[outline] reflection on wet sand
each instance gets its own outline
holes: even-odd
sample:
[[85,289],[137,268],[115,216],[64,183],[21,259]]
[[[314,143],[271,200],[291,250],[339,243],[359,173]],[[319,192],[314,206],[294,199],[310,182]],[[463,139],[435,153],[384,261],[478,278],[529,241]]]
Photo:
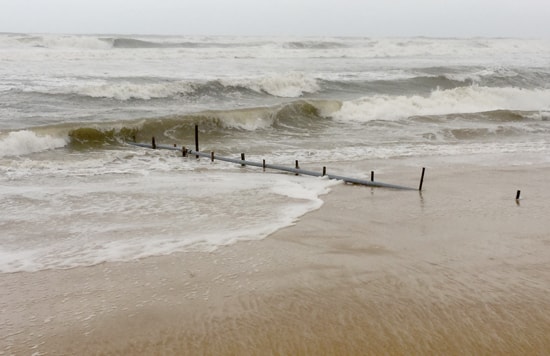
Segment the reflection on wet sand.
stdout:
[[[550,268],[548,264],[550,240],[547,218],[549,193],[543,188],[549,169],[531,167],[527,173],[521,169],[432,173],[429,188],[422,195],[340,186],[325,198],[326,204],[319,210],[304,216],[296,226],[284,229],[261,241],[242,242],[210,252],[187,252],[123,263],[109,263],[87,268],[31,273],[3,274],[0,278],[0,305],[2,309],[0,354],[64,354],[293,355],[389,355],[422,354],[445,355],[509,355],[546,354],[550,348]],[[503,181],[522,181],[529,195],[518,207]]]

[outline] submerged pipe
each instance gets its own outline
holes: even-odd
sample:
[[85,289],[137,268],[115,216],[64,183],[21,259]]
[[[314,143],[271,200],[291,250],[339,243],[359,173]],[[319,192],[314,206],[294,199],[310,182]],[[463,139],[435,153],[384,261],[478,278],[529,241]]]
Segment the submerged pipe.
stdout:
[[[261,162],[248,161],[215,155],[213,157],[217,160],[223,161],[236,164],[276,170],[292,173],[317,177],[322,177],[324,176],[330,179],[343,181],[347,183],[375,187],[379,187],[403,190],[415,190],[417,189],[408,187],[385,183],[366,180],[364,179],[354,178],[331,174],[323,174],[327,172],[319,172],[307,170],[299,168],[295,168],[272,164],[265,163],[265,160]],[[195,155],[198,157],[212,158],[212,154],[188,149],[187,153],[190,155]],[[156,149],[178,150],[179,152],[180,149],[167,145],[161,145],[157,144]],[[139,147],[148,148],[152,148],[150,144],[127,142],[128,144]]]

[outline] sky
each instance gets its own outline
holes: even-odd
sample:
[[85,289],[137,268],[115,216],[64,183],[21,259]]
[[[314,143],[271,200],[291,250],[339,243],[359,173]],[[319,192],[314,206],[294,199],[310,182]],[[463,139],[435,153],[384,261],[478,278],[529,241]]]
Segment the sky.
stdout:
[[550,38],[550,0],[222,0],[0,0],[0,32],[84,34],[154,34],[177,35],[235,35],[258,36],[361,36],[374,37],[417,36],[440,37],[507,37]]

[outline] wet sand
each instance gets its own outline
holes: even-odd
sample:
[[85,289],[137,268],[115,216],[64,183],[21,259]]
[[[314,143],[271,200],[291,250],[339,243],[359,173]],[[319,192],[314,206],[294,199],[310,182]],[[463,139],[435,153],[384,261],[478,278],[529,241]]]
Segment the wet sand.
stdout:
[[[479,167],[439,163],[428,167],[423,192],[376,189],[338,184],[324,199],[324,207],[302,217],[295,226],[283,229],[261,241],[241,242],[209,252],[187,252],[123,263],[105,263],[94,267],[0,275],[0,355],[144,354],[149,355],[257,355],[444,354],[448,355],[545,354],[550,350],[550,211],[549,166]],[[397,164],[380,172],[380,181],[409,185],[418,178]],[[523,191],[519,203],[514,199],[517,188]]]

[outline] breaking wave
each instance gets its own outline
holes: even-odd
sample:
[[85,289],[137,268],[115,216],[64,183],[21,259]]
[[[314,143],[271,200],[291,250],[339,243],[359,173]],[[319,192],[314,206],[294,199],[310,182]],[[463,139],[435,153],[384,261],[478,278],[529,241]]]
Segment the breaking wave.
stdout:
[[121,101],[161,99],[172,99],[184,97],[193,98],[200,98],[207,97],[220,98],[264,95],[281,98],[298,98],[306,94],[314,93],[322,90],[317,80],[301,73],[287,73],[283,74],[276,74],[253,78],[217,80],[202,82],[183,80],[173,80],[154,78],[144,78],[112,79],[108,81],[89,83],[85,85],[73,85],[48,89],[41,87],[36,88],[37,94],[60,95],[77,95],[83,97],[113,99]]
[[58,137],[46,134],[44,135],[28,130],[23,130],[19,131],[10,132],[4,136],[0,136],[0,157],[17,156],[21,156],[29,154],[63,147],[67,144],[68,140],[66,137]]
[[299,97],[307,93],[313,93],[318,92],[321,88],[317,80],[302,73],[294,72],[289,73],[269,75],[258,78],[249,79],[233,80],[224,82],[230,86],[236,85],[259,93],[263,93],[278,97],[295,98]]
[[[200,88],[195,84],[183,81],[154,82],[150,83],[137,83],[136,82],[111,82],[97,85],[73,88],[68,90],[70,95],[73,93],[82,96],[97,98],[103,98],[114,99],[124,101],[136,99],[143,100],[148,100],[162,98],[171,98],[181,96],[191,95],[194,93],[200,92]],[[203,86],[206,91],[210,87],[214,87],[218,83],[212,82]]]
[[192,142],[195,125],[200,125],[201,135],[206,138],[222,139],[232,130],[250,132],[269,129],[280,132],[301,130],[305,131],[322,127],[326,124],[331,113],[338,110],[342,104],[337,101],[297,101],[276,106],[220,111],[208,111],[191,114],[142,119],[127,121],[88,124],[80,123],[71,123],[41,127],[25,130],[10,132],[0,138],[0,156],[19,156],[64,147],[77,150],[103,148],[113,146],[119,146],[129,141],[149,141],[153,136],[163,141],[177,141]]
[[[520,89],[505,91],[509,95],[503,96],[490,88],[472,88],[435,92],[428,97],[381,96],[369,97],[354,101],[317,100],[313,101],[300,100],[268,107],[256,107],[241,109],[210,111],[105,123],[69,123],[11,132],[0,137],[1,156],[19,156],[64,147],[76,150],[99,149],[122,146],[129,141],[148,142],[155,136],[159,142],[170,143],[193,142],[195,124],[199,125],[202,138],[220,143],[232,137],[263,137],[267,134],[276,140],[301,135],[319,135],[341,121],[352,123],[375,124],[377,130],[394,130],[397,122],[406,133],[424,129],[423,137],[430,141],[434,139],[452,142],[495,136],[503,137],[520,136],[532,132],[545,134],[546,129],[536,124],[550,120],[550,108],[547,103],[549,91],[531,93]],[[547,106],[545,110],[533,110],[532,105],[543,103]],[[479,99],[481,93],[485,93],[484,100],[474,102],[467,97],[475,96]]]
[[[468,72],[454,73],[457,69],[441,67],[391,73],[387,78],[381,77],[349,78],[341,77],[327,78],[317,77],[302,72],[268,73],[257,77],[223,78],[205,81],[151,77],[98,78],[82,80],[74,79],[65,83],[55,82],[49,83],[37,82],[35,86],[28,86],[23,89],[25,94],[70,95],[99,99],[112,99],[120,101],[188,98],[192,100],[211,98],[222,100],[248,98],[306,98],[316,94],[334,98],[345,98],[350,94],[363,97],[376,94],[378,99],[385,95],[394,96],[399,95],[408,96],[412,93],[423,96],[436,94],[452,89],[470,94],[466,101],[475,100],[475,95],[480,94],[480,103],[489,90],[507,95],[505,91],[518,93],[521,98],[527,94],[521,89],[526,89],[533,92],[546,90],[546,85],[550,80],[550,72],[538,71],[526,71],[507,69],[482,69]],[[2,91],[16,93],[22,89],[6,86]],[[485,89],[486,93],[477,93]]]
[[436,90],[426,96],[414,95],[407,96],[403,95],[394,96],[390,95],[376,95],[364,97],[359,99],[345,102],[341,110],[333,115],[338,120],[366,122],[376,120],[402,120],[414,116],[423,116],[486,112],[502,110],[511,111],[537,111],[545,113],[550,111],[550,90],[529,90],[517,88],[501,88],[481,87],[475,86],[462,87],[446,90]]

